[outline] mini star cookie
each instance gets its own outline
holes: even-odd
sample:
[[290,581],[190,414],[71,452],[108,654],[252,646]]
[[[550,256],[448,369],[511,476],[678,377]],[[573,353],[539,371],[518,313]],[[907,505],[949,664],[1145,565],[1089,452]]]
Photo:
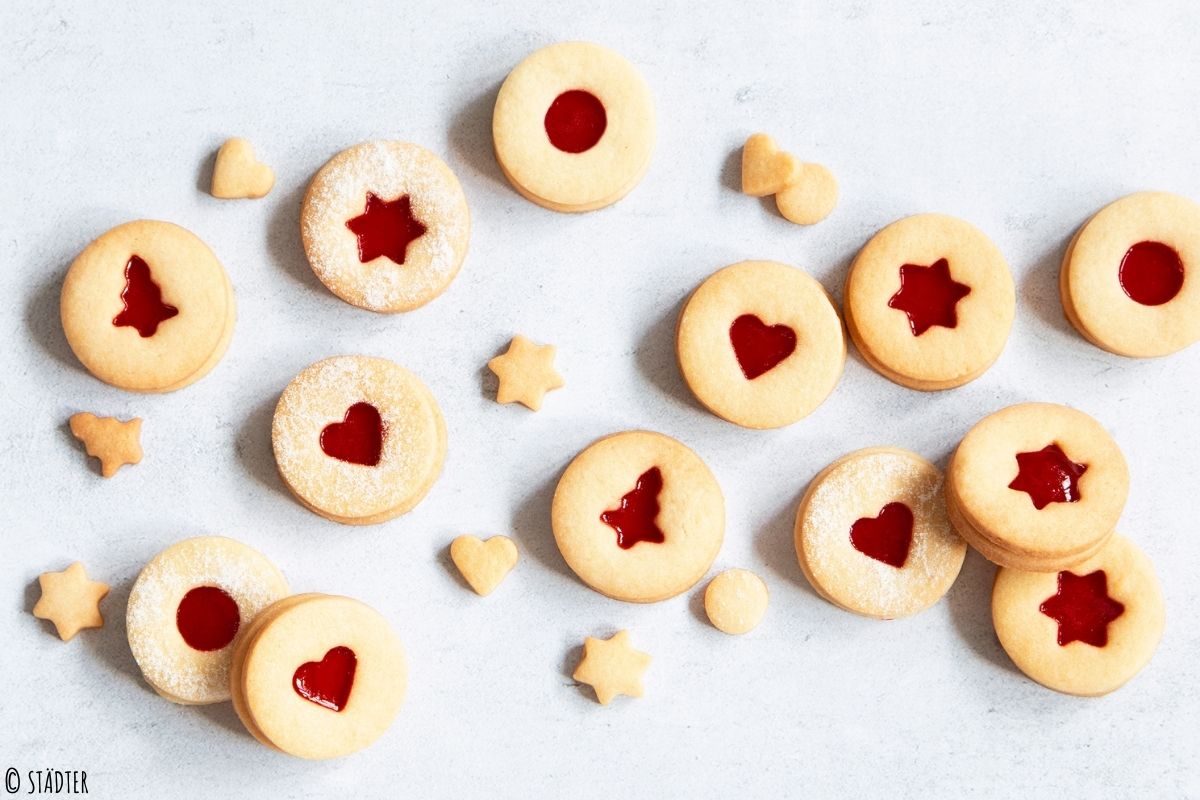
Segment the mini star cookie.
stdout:
[[143,453],[140,442],[142,420],[138,417],[125,421],[110,417],[98,417],[92,413],[82,412],[72,416],[69,421],[70,430],[75,437],[84,442],[87,455],[101,460],[101,475],[106,478],[113,477],[122,465],[140,463]]
[[565,382],[553,365],[556,349],[553,345],[538,345],[519,334],[512,339],[507,352],[488,361],[488,368],[500,378],[496,401],[501,404],[519,402],[534,411],[538,411],[547,392],[564,386]]
[[451,559],[471,588],[480,596],[486,596],[495,590],[517,563],[518,551],[514,542],[506,536],[495,536],[485,541],[470,535],[456,537],[450,548]]
[[643,696],[642,675],[652,660],[650,655],[633,649],[629,642],[629,631],[621,630],[607,640],[587,637],[584,644],[584,656],[573,675],[574,680],[587,684],[593,688],[600,703],[606,705],[615,697],[622,694],[632,697]]
[[215,197],[222,199],[256,199],[266,196],[274,186],[275,176],[273,170],[256,159],[253,146],[248,140],[241,138],[230,138],[218,150],[215,162],[210,193]]
[[81,629],[103,627],[104,621],[98,604],[109,593],[109,586],[101,582],[89,580],[82,562],[75,562],[64,571],[44,573],[38,577],[42,594],[32,611],[34,617],[51,621],[55,626],[59,637],[64,641],[70,641]]

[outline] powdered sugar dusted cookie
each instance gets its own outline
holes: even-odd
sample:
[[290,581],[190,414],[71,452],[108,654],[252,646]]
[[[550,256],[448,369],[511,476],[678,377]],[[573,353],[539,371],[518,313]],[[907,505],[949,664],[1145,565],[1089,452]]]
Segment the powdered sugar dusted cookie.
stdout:
[[854,612],[886,620],[915,614],[935,604],[953,584],[965,559],[966,544],[955,532],[948,520],[942,494],[942,472],[915,453],[895,448],[870,448],[849,454],[831,464],[813,479],[798,509],[795,527],[795,545],[799,564],[815,590],[832,603]]
[[301,231],[306,254],[316,275],[335,295],[354,305],[377,312],[403,312],[422,306],[442,293],[458,273],[467,252],[471,219],[463,190],[450,168],[432,152],[415,144],[395,141],[375,141],[360,144],[338,153],[316,173],[306,193],[301,214]]

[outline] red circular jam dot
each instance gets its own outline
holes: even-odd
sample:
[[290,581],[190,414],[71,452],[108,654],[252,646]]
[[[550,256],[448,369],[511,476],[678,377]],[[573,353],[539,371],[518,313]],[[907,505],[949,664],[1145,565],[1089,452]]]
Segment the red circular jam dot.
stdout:
[[346,707],[353,685],[357,663],[356,653],[350,648],[345,646],[338,646],[328,650],[321,661],[307,662],[298,667],[293,676],[293,687],[297,694],[307,700],[338,713]]
[[406,194],[392,200],[384,200],[373,193],[367,192],[364,213],[347,221],[346,226],[356,235],[360,263],[367,263],[379,257],[386,257],[399,266],[405,263],[408,246],[423,235],[427,229],[412,213],[410,196]]
[[1157,241],[1143,241],[1131,246],[1122,259],[1118,275],[1120,284],[1127,295],[1137,303],[1148,306],[1162,305],[1173,299],[1181,290],[1184,280],[1184,266],[1176,250],[1168,245]]
[[545,115],[544,126],[551,143],[559,150],[569,153],[582,153],[594,147],[601,139],[606,129],[607,123],[606,111],[600,100],[587,91],[575,89],[564,92],[553,101]]
[[898,569],[904,566],[908,556],[913,535],[914,518],[911,509],[902,502],[892,502],[885,505],[876,517],[860,518],[850,528],[850,540],[853,547],[866,556],[889,565]]
[[161,288],[153,281],[150,268],[146,261],[137,255],[132,255],[125,268],[125,286],[121,294],[123,308],[113,320],[112,324],[117,327],[134,327],[142,338],[153,337],[161,323],[179,314],[178,308],[162,302]]
[[660,509],[658,497],[664,485],[661,470],[653,466],[638,478],[634,488],[623,496],[617,508],[604,511],[600,517],[601,521],[613,529],[617,535],[617,544],[622,549],[628,549],[640,542],[661,543],[666,539],[656,521]]
[[1074,503],[1082,499],[1077,482],[1087,469],[1087,465],[1073,462],[1057,444],[1053,443],[1040,450],[1015,454],[1019,472],[1007,488],[1026,492],[1038,511],[1052,503]]
[[346,462],[364,466],[377,466],[381,458],[383,442],[386,430],[381,415],[375,406],[365,402],[358,402],[348,408],[342,422],[330,423],[320,433],[320,446],[326,455]]
[[730,338],[736,358],[745,377],[749,380],[753,380],[772,369],[793,353],[796,347],[797,339],[796,332],[789,327],[781,324],[770,326],[766,324],[757,316],[750,314],[744,314],[735,319],[730,329]]
[[1057,578],[1058,585],[1056,594],[1045,600],[1039,607],[1040,612],[1053,619],[1058,623],[1057,641],[1060,646],[1065,646],[1076,640],[1098,648],[1106,646],[1108,641],[1108,624],[1124,614],[1125,606],[1108,595],[1106,573],[1101,569],[1083,576],[1067,571],[1059,572]]
[[240,626],[240,614],[237,604],[229,594],[216,586],[201,586],[192,589],[185,594],[178,606],[176,616],[177,627],[186,644],[195,650],[204,651],[220,650],[232,642]]

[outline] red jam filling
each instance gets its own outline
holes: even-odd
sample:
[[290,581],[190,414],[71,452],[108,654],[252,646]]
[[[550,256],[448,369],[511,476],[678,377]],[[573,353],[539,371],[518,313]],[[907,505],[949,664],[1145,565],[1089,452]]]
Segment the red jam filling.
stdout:
[[899,569],[905,564],[909,553],[913,534],[914,517],[911,510],[906,504],[899,502],[891,502],[884,506],[876,517],[859,518],[850,528],[850,540],[853,547],[868,557]]
[[387,202],[371,192],[367,192],[364,213],[346,222],[347,227],[356,235],[360,262],[367,263],[384,255],[399,266],[405,264],[407,247],[426,232],[426,227],[412,215],[410,195],[403,195]]
[[215,586],[199,586],[188,591],[177,606],[176,625],[187,646],[199,651],[215,651],[226,647],[235,637],[240,625],[240,614],[237,604],[229,594]]
[[1015,454],[1019,472],[1007,488],[1028,493],[1037,511],[1052,503],[1077,502],[1081,499],[1077,481],[1087,470],[1087,465],[1073,462],[1057,444],[1052,443],[1039,451]]
[[386,427],[377,408],[367,402],[358,402],[349,407],[342,422],[329,423],[320,433],[320,447],[326,455],[349,463],[375,467],[380,462]]
[[162,322],[179,314],[178,308],[162,302],[160,287],[153,281],[148,263],[137,255],[132,255],[127,263],[125,270],[125,286],[121,294],[124,307],[113,320],[112,324],[117,327],[134,327],[143,338],[153,337]]
[[555,99],[547,111],[544,120],[544,126],[550,141],[557,149],[569,153],[582,153],[594,147],[601,139],[606,129],[607,123],[606,111],[600,100],[587,91],[575,89],[564,92]]
[[1057,642],[1061,647],[1077,640],[1098,648],[1106,646],[1108,639],[1108,624],[1124,614],[1125,606],[1107,595],[1106,574],[1103,570],[1097,570],[1084,576],[1079,576],[1069,571],[1058,572],[1058,592],[1044,601],[1039,607],[1040,612],[1058,622]]
[[934,325],[954,329],[957,325],[956,303],[972,291],[967,285],[954,281],[951,276],[947,259],[942,258],[930,266],[906,264],[899,269],[900,289],[888,300],[888,306],[906,313],[913,336],[920,336]]
[[604,511],[599,518],[616,532],[618,547],[628,549],[640,542],[662,543],[666,538],[655,521],[660,510],[658,498],[663,486],[662,470],[653,466],[638,478],[634,488],[622,497],[618,508]]
[[345,708],[352,689],[357,663],[356,653],[347,646],[338,646],[329,650],[320,662],[305,662],[294,672],[293,685],[296,693],[307,700],[322,706],[335,712],[339,712]]
[[1162,305],[1173,299],[1181,290],[1184,279],[1184,266],[1176,250],[1168,245],[1157,241],[1143,241],[1131,246],[1122,259],[1118,275],[1120,284],[1127,295],[1137,303],[1148,306]]
[[793,353],[796,347],[797,339],[795,331],[788,326],[780,324],[768,326],[757,316],[750,314],[743,314],[734,320],[729,333],[735,355],[743,373],[748,380],[753,380],[772,369]]

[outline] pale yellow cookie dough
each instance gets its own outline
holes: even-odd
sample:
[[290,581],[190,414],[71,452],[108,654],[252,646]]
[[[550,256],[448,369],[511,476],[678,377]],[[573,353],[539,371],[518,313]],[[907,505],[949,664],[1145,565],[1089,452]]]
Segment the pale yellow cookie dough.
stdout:
[[274,186],[275,178],[274,172],[269,166],[258,161],[252,144],[248,140],[241,138],[231,138],[222,144],[216,155],[211,185],[211,194],[218,199],[255,199],[265,197]]
[[106,583],[90,580],[82,562],[75,562],[62,572],[49,572],[41,574],[38,580],[41,594],[32,611],[35,617],[52,622],[61,640],[69,641],[82,629],[103,627],[104,621],[98,605],[107,595],[110,587]]
[[515,543],[509,538],[504,536],[491,537],[485,541],[473,536],[464,535],[456,538],[452,543],[450,549],[451,559],[465,580],[478,595],[486,596],[493,592],[516,565],[518,560],[518,550]]
[[727,634],[738,635],[747,633],[757,627],[766,613],[769,597],[766,585],[761,578],[752,572],[742,569],[729,569],[716,576],[707,586],[704,595],[704,605],[707,616],[714,627]]

